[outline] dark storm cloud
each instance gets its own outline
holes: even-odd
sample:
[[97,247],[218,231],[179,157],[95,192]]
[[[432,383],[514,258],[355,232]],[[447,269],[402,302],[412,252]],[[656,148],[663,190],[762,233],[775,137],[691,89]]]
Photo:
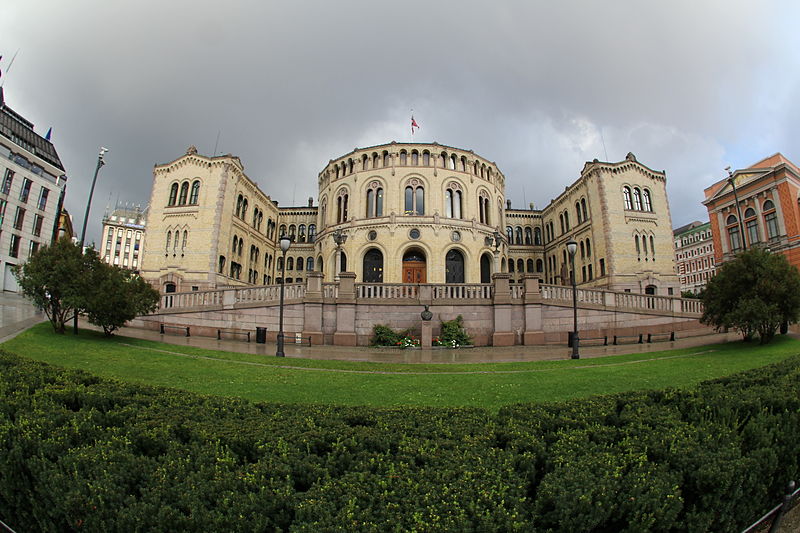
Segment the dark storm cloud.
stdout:
[[422,127],[414,140],[468,148],[496,162],[507,178],[507,192],[517,208],[534,201],[540,208],[577,178],[585,160],[621,160],[629,150],[652,169],[666,170],[674,226],[705,217],[701,192],[730,164],[742,167],[776,151],[800,160],[800,148],[792,127],[798,114],[797,40],[789,24],[798,10],[790,3],[699,2],[403,2],[229,2],[19,2],[0,8],[0,50],[3,68],[17,47],[21,51],[5,85],[8,104],[35,122],[40,133],[54,126],[54,140],[70,176],[67,205],[79,228],[99,145],[111,147],[96,190],[88,240],[99,238],[100,218],[108,201],[148,202],[153,165],[175,159],[192,143],[204,154],[223,153],[239,155],[249,176],[282,205],[303,204],[316,193],[316,175],[326,162],[359,146],[409,139],[410,108]]

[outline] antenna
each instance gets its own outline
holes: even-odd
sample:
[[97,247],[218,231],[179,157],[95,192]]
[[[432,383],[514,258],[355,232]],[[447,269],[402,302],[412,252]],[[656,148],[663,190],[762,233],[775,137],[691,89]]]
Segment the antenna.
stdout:
[[604,138],[603,132],[603,128],[601,126],[600,128],[600,133],[602,144],[604,149],[605,161],[608,161],[608,157],[605,143]]
[[[20,49],[18,48],[16,52],[14,54],[6,70],[6,80],[8,76],[8,74],[9,74],[15,59],[16,59],[18,53],[19,53]],[[5,81],[5,79],[1,79],[3,80],[0,80],[0,87],[2,87]]]
[[217,153],[218,144],[220,136],[220,130],[218,130],[213,153],[213,157],[216,157]]

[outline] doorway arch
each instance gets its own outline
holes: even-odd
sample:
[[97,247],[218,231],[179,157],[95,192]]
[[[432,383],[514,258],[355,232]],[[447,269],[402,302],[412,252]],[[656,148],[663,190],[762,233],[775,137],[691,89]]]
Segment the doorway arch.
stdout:
[[465,278],[464,259],[462,252],[454,248],[447,252],[445,259],[445,283],[464,283]]
[[491,281],[492,259],[489,253],[485,253],[481,256],[480,263],[480,277],[481,283],[490,283]]
[[365,254],[363,260],[363,281],[366,283],[383,283],[383,255],[381,251],[376,248],[370,248]]
[[403,256],[402,267],[403,274],[402,279],[402,283],[427,283],[427,276],[426,257],[423,251],[413,248],[405,252]]

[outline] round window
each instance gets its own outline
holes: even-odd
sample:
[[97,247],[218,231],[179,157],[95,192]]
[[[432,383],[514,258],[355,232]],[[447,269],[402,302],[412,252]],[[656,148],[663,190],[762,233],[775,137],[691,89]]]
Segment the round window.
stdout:
[[377,233],[375,230],[371,230],[368,234],[368,238],[370,241],[374,241],[377,237]]
[[458,242],[461,240],[461,236],[460,232],[456,231],[453,231],[451,235],[451,238],[453,242]]
[[419,239],[420,235],[420,231],[416,228],[410,230],[409,235],[411,239]]

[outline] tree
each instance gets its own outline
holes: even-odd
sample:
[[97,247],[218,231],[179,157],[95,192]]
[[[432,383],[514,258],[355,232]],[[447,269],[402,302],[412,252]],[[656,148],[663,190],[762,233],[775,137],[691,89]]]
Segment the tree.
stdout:
[[101,263],[95,272],[93,289],[88,295],[86,305],[86,311],[88,319],[92,324],[102,327],[106,335],[112,335],[114,331],[135,317],[152,312],[157,308],[160,298],[160,294],[139,276],[119,267]]
[[79,246],[65,238],[57,241],[50,246],[44,247],[33,253],[25,264],[15,266],[15,274],[23,294],[46,313],[56,333],[63,334],[65,330],[65,323],[74,313],[83,310],[85,302],[85,296],[91,288],[91,277],[86,275],[100,261],[96,253],[90,249],[83,255]]
[[736,255],[734,260],[724,263],[707,285],[703,295],[704,313],[701,322],[713,326],[717,329],[734,328],[741,332],[746,341],[758,332],[761,344],[769,343],[782,323],[796,322],[800,313],[800,273],[782,254],[772,253],[764,249],[756,247]]

